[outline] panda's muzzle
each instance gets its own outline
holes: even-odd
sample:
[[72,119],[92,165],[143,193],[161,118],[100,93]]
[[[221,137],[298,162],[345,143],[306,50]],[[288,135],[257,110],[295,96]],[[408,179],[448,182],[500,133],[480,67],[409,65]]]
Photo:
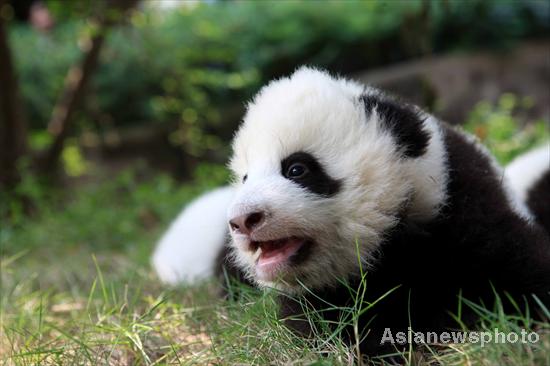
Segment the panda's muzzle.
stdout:
[[251,241],[249,246],[251,250],[255,252],[259,250],[259,254],[256,261],[256,268],[262,272],[273,274],[281,269],[286,265],[291,264],[294,257],[299,256],[300,252],[311,242],[308,239],[296,237],[292,236],[292,237],[266,241]]
[[229,225],[232,231],[237,232],[244,235],[251,236],[253,232],[265,223],[265,212],[258,211],[247,214],[235,217],[229,221]]
[[[279,237],[274,237],[273,232],[267,234],[264,229],[267,229],[266,213],[261,211],[258,211],[235,217],[228,222],[232,233],[241,237],[242,246],[242,250],[247,250],[256,255],[256,270],[266,278],[273,276],[285,267],[295,262],[295,259],[301,258],[304,251],[313,241],[308,238],[295,236]],[[284,233],[288,236],[288,231]]]

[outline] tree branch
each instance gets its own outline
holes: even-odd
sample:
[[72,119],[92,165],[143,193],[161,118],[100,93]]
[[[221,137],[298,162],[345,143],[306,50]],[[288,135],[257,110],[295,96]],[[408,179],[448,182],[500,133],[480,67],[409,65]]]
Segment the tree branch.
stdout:
[[8,6],[6,0],[0,0],[0,113],[0,145],[1,149],[0,160],[0,186],[10,188],[17,184],[20,178],[17,167],[18,159],[26,153],[27,133],[27,126],[22,107],[19,92],[16,74],[9,45],[5,21],[1,15],[3,6]]
[[54,109],[48,125],[48,131],[53,137],[53,142],[46,153],[40,165],[41,172],[48,174],[55,172],[65,141],[70,129],[74,114],[79,108],[81,103],[84,98],[87,86],[91,78],[99,63],[100,52],[104,43],[107,32],[120,21],[124,14],[138,3],[138,0],[106,0],[107,7],[97,21],[97,29],[93,36],[86,43],[88,46],[83,55],[81,62],[70,69],[65,79],[65,87]]

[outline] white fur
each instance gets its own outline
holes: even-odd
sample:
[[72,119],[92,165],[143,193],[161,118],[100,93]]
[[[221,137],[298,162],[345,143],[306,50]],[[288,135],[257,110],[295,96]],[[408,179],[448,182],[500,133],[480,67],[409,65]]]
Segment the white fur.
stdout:
[[435,217],[446,200],[447,196],[446,187],[448,178],[447,159],[447,155],[440,124],[433,116],[426,115],[427,118],[424,123],[425,130],[429,131],[431,137],[427,152],[420,158],[409,161],[406,165],[407,173],[415,188],[414,192],[413,200],[407,213],[409,218],[418,222],[426,222]]
[[205,279],[213,275],[218,255],[226,241],[227,230],[226,210],[234,194],[234,189],[230,187],[222,187],[201,196],[186,207],[172,223],[157,245],[152,260],[154,268],[162,281],[172,285],[179,283],[188,283]]
[[[264,281],[257,275],[254,263],[259,255],[246,250],[246,239],[238,233],[232,233],[235,260],[259,285],[276,287],[294,292],[301,291],[297,280],[312,288],[336,284],[338,278],[357,272],[359,265],[357,248],[361,259],[368,266],[382,239],[384,233],[398,222],[397,215],[405,209],[412,220],[424,221],[434,217],[445,202],[447,177],[446,158],[442,134],[436,120],[428,115],[423,127],[432,134],[427,151],[423,156],[413,159],[403,157],[391,134],[383,127],[376,111],[367,116],[362,103],[359,99],[361,95],[380,92],[350,81],[334,78],[323,72],[308,68],[301,68],[290,77],[277,80],[264,87],[249,106],[244,121],[233,142],[234,154],[230,165],[237,178],[237,193],[227,215],[231,218],[258,210],[266,210],[269,214],[254,240],[265,240],[293,236],[312,238],[315,242],[310,259],[299,266],[286,269],[284,278],[274,282]],[[339,193],[333,198],[324,198],[311,193],[281,176],[280,168],[281,160],[298,150],[308,152],[317,158],[330,176],[343,182]],[[240,181],[245,174],[249,177],[243,185]]]
[[550,144],[548,144],[521,155],[512,161],[505,169],[505,174],[510,183],[512,189],[522,202],[526,202],[528,191],[533,185],[544,173],[550,169]]

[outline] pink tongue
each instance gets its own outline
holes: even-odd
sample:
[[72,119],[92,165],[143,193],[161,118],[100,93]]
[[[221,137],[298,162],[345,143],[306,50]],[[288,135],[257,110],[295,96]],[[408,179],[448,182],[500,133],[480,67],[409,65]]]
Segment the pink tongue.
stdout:
[[303,243],[303,240],[295,238],[291,238],[282,243],[273,243],[275,242],[264,243],[262,246],[261,253],[257,263],[259,266],[263,266],[275,264],[285,261],[297,251]]

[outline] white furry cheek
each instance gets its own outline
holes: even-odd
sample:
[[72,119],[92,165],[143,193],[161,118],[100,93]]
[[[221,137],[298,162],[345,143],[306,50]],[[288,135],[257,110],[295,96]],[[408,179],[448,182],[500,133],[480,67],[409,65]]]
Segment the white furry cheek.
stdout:
[[258,256],[258,252],[253,252],[249,250],[249,242],[240,235],[232,235],[230,242],[231,247],[233,252],[233,258],[236,262],[243,270],[247,270],[248,267],[253,267],[255,263]]

